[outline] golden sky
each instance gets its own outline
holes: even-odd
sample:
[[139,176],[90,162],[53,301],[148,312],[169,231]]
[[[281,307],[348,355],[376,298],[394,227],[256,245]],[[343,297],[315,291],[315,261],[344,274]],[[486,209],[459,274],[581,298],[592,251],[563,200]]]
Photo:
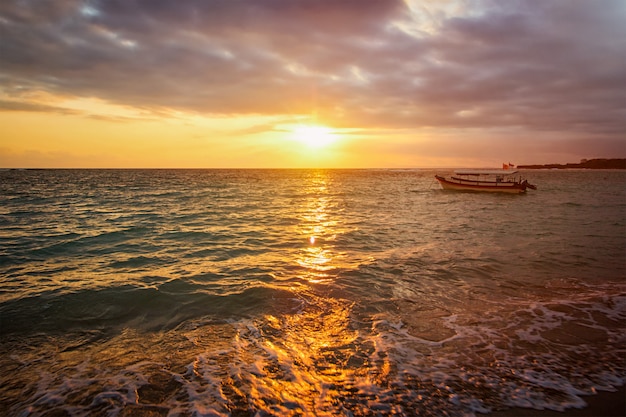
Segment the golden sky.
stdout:
[[503,161],[521,164],[578,162],[582,158],[626,156],[626,2],[618,0],[474,1],[438,0],[213,0],[53,1],[5,0],[0,7],[0,167],[87,167],[268,168],[327,167],[331,168],[402,167],[498,167]]

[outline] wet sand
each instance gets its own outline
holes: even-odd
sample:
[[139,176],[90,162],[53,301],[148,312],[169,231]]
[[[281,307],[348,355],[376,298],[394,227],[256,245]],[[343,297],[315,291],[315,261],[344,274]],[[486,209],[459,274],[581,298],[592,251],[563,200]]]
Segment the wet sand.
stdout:
[[588,406],[580,409],[571,408],[562,412],[547,410],[538,410],[523,408],[515,408],[506,410],[496,411],[485,415],[485,417],[626,417],[626,387],[622,386],[615,392],[609,392],[601,391],[596,395],[583,397]]

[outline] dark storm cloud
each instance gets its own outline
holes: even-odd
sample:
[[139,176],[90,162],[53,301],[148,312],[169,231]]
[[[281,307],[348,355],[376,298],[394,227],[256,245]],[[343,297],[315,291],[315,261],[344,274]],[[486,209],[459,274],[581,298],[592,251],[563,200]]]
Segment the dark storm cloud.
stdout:
[[[413,16],[402,1],[271,0],[257,1],[232,0],[56,1],[10,0],[0,3],[1,57],[0,86],[11,100],[24,100],[31,91],[99,98],[117,103],[155,109],[164,108],[215,114],[275,114],[316,112],[342,126],[391,128],[434,127],[481,127],[510,126],[540,131],[581,132],[618,137],[626,128],[626,7],[622,1],[519,1],[471,3],[474,13],[448,17],[429,2],[415,8]],[[430,28],[419,26],[430,22]]]

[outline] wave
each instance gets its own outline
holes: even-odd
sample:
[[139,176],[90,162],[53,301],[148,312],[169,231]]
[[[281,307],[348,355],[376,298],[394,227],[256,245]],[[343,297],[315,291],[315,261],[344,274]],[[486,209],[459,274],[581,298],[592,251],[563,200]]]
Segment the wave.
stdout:
[[150,331],[159,331],[173,328],[188,320],[200,317],[211,317],[222,320],[253,316],[263,311],[294,311],[301,305],[296,295],[288,290],[263,286],[251,286],[249,281],[227,286],[221,282],[214,285],[222,294],[208,294],[206,283],[197,283],[194,279],[182,279],[170,280],[153,287],[140,287],[129,285],[64,293],[52,292],[0,303],[0,326],[3,336],[36,334],[40,332],[59,333],[84,329],[118,330],[129,327]]
[[[620,346],[625,342],[622,323],[626,317],[626,294],[607,295],[604,288],[573,299],[557,299],[533,302],[477,304],[463,311],[395,299],[388,301],[400,308],[373,311],[348,300],[310,292],[296,293],[256,287],[238,295],[256,303],[262,300],[273,305],[247,311],[253,314],[224,315],[214,308],[211,315],[196,315],[155,332],[128,326],[105,338],[92,330],[64,333],[63,339],[50,335],[39,343],[57,353],[35,358],[33,348],[16,350],[12,359],[27,366],[15,378],[26,379],[31,367],[39,370],[38,386],[13,405],[12,411],[33,403],[35,410],[57,408],[81,417],[102,409],[113,415],[153,411],[161,413],[226,415],[255,413],[279,415],[355,415],[388,414],[469,416],[511,406],[561,411],[586,404],[582,398],[599,390],[613,390],[625,382]],[[189,293],[192,289],[183,283],[168,282],[170,294]],[[194,307],[207,302],[207,298],[189,302]],[[55,375],[60,366],[64,370],[62,380]],[[596,342],[612,349],[596,349]]]

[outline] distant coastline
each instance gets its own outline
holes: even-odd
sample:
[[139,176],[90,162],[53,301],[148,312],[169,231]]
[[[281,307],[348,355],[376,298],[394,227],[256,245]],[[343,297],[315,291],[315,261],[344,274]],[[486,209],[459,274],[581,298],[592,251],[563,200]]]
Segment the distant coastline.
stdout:
[[591,169],[626,169],[626,159],[590,159],[588,160],[584,159],[579,163],[555,164],[533,165],[518,165],[517,168],[522,169],[570,169],[574,168]]

